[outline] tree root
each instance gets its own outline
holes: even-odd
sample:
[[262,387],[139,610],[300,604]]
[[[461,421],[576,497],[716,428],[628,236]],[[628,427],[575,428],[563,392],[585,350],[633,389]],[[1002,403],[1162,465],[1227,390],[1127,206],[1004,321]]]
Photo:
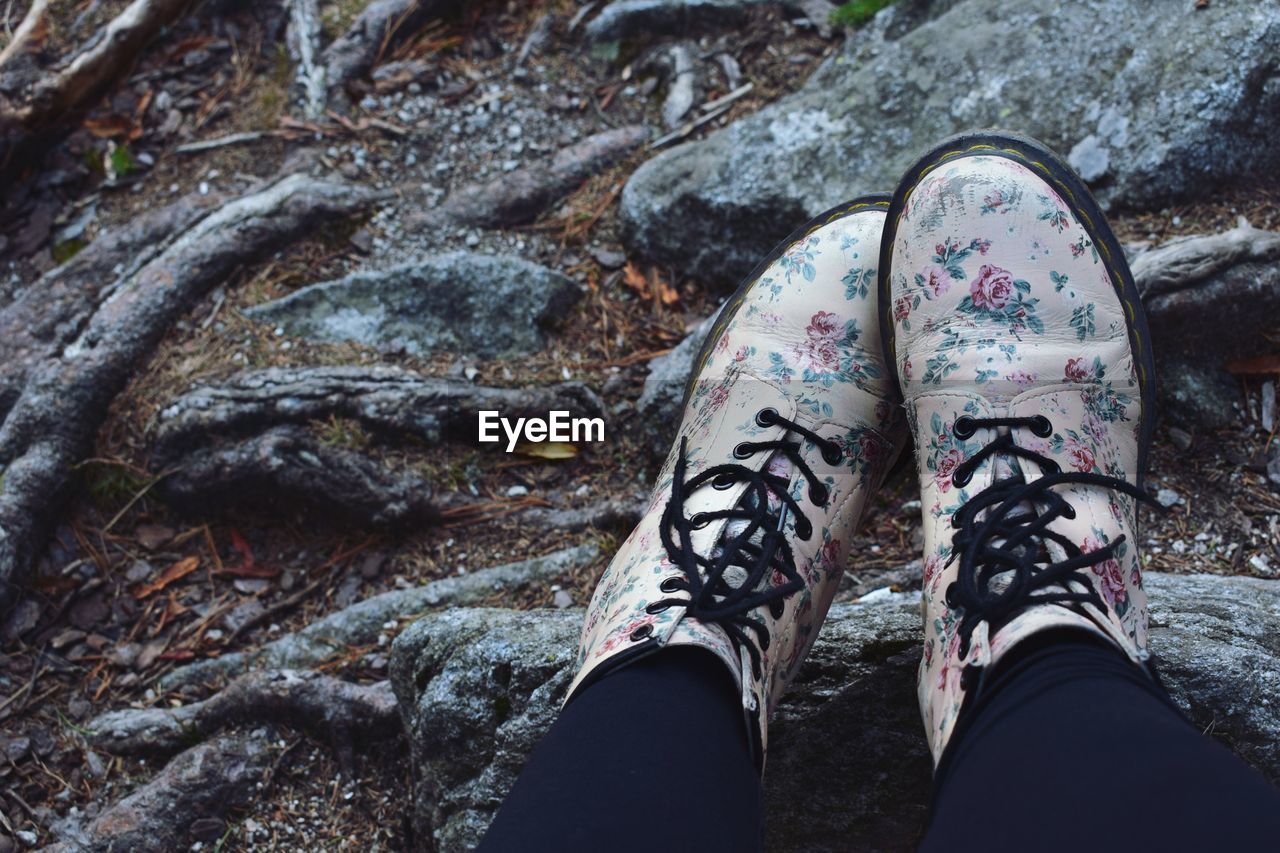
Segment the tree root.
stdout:
[[410,37],[426,22],[453,12],[462,6],[462,0],[374,0],[361,13],[345,33],[326,48],[322,58],[325,66],[330,99],[339,105],[347,100],[347,88],[372,69],[388,50],[396,47]]
[[1242,220],[1237,227],[1225,232],[1177,238],[1137,256],[1133,261],[1132,270],[1143,300],[1189,288],[1240,263],[1266,263],[1280,259],[1280,233],[1255,228]]
[[253,651],[225,654],[176,669],[161,678],[160,685],[165,689],[175,689],[245,672],[254,667],[294,669],[315,666],[331,658],[342,647],[374,644],[387,621],[437,608],[480,604],[502,590],[516,589],[534,584],[550,584],[589,564],[599,556],[599,548],[587,544],[521,562],[489,568],[435,581],[413,589],[391,591],[369,598],[319,619],[296,633],[282,637]]
[[156,438],[162,456],[172,456],[177,449],[199,445],[210,437],[235,436],[283,423],[298,423],[337,416],[353,419],[374,431],[412,435],[430,442],[437,442],[448,431],[463,432],[474,441],[476,434],[476,413],[480,410],[499,410],[509,417],[525,417],[564,408],[578,415],[597,416],[604,410],[599,398],[586,386],[576,382],[521,389],[490,388],[463,381],[428,377],[404,368],[346,366],[309,368],[272,368],[241,373],[218,385],[193,388],[162,411]]
[[16,586],[40,552],[47,532],[70,489],[74,466],[87,456],[109,404],[173,322],[197,300],[239,266],[298,237],[321,222],[349,215],[369,206],[379,196],[370,189],[295,175],[231,202],[195,223],[136,271],[122,278],[60,353],[30,368],[25,384],[0,428],[0,462],[4,467],[0,499],[0,609],[12,600]]
[[157,461],[169,472],[157,486],[157,495],[180,510],[201,514],[220,507],[278,510],[281,505],[308,509],[320,515],[351,523],[403,529],[410,524],[433,524],[439,517],[439,508],[433,501],[431,484],[409,471],[392,471],[373,458],[347,449],[325,444],[301,426],[282,425],[245,440],[199,449],[181,457],[158,457]]
[[610,168],[648,140],[649,132],[642,126],[633,125],[598,133],[560,151],[549,162],[516,170],[490,182],[463,187],[451,195],[441,206],[418,217],[430,222],[445,222],[486,227],[501,227],[530,221],[552,204],[579,186],[588,178]]
[[90,745],[116,755],[166,756],[175,753],[196,739],[203,739],[227,727],[239,724],[277,723],[301,730],[341,750],[398,737],[402,730],[394,695],[387,680],[364,686],[316,672],[284,669],[254,672],[237,678],[207,700],[174,708],[125,709],[102,714],[88,724]]
[[106,853],[110,851],[166,851],[188,849],[192,824],[199,818],[220,818],[233,808],[247,803],[270,765],[273,752],[270,739],[264,732],[245,735],[221,736],[180,753],[151,781],[103,811],[84,826],[65,832],[63,841],[44,849],[58,853]]

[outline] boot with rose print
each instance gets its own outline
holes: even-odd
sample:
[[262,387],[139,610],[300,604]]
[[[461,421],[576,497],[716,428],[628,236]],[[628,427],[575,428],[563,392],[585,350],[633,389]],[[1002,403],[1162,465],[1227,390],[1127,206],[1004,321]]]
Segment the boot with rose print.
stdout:
[[756,268],[721,311],[693,367],[678,435],[643,517],[602,576],[588,609],[569,701],[602,676],[640,658],[676,646],[702,647],[719,657],[739,691],[758,766],[763,767],[768,714],[813,643],[850,554],[851,539],[866,502],[905,442],[905,431],[882,360],[875,300],[876,267],[888,197],[862,198],[821,215],[794,234]]
[[1134,535],[1136,505],[1153,419],[1153,367],[1143,310],[1121,249],[1084,185],[1058,157],[1034,141],[994,132],[971,134],[945,142],[913,166],[894,196],[886,227],[879,274],[881,322],[887,362],[899,385],[917,450],[925,539],[923,594],[925,642],[917,690],[935,762],[940,759],[967,701],[974,701],[992,667],[1020,642],[1046,629],[1077,628],[1106,638],[1142,667],[1147,658],[1147,611]]

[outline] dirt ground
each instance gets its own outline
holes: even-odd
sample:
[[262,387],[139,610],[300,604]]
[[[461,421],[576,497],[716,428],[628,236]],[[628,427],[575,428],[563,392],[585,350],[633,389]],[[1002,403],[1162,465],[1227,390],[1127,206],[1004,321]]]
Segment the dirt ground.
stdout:
[[[718,304],[716,296],[675,270],[623,265],[615,203],[622,184],[649,151],[593,179],[531,226],[495,232],[424,233],[411,227],[412,215],[464,184],[537,160],[592,132],[636,122],[660,127],[661,93],[645,95],[654,45],[627,43],[616,57],[591,57],[559,40],[517,69],[513,57],[542,13],[573,14],[568,1],[471,3],[462,20],[433,24],[399,58],[425,60],[437,74],[417,87],[370,92],[353,112],[355,131],[332,119],[301,126],[287,123],[290,69],[253,10],[192,16],[181,31],[148,51],[133,74],[40,169],[97,163],[64,191],[46,238],[28,255],[0,254],[0,279],[24,283],[110,226],[190,191],[231,195],[300,156],[315,158],[354,179],[395,189],[398,202],[369,220],[314,235],[228,281],[173,329],[103,423],[94,459],[83,466],[84,490],[61,524],[22,605],[7,617],[0,697],[0,829],[36,833],[37,844],[50,842],[53,820],[97,810],[156,769],[92,752],[82,737],[84,723],[106,709],[190,701],[157,689],[157,679],[181,663],[254,647],[364,597],[448,575],[543,554],[580,541],[598,541],[606,557],[627,531],[613,528],[568,535],[499,518],[393,536],[341,527],[283,510],[270,517],[247,513],[205,519],[178,516],[149,495],[159,476],[148,454],[157,411],[192,384],[257,366],[383,362],[452,377],[474,367],[478,382],[510,386],[577,378],[614,401],[639,395],[648,359],[669,349]],[[241,309],[316,281],[443,247],[513,251],[561,270],[590,289],[541,355],[518,361],[485,361],[452,356],[426,359],[292,340],[243,317]],[[1241,384],[1239,425],[1216,433],[1158,427],[1149,488],[1172,503],[1144,511],[1143,545],[1149,570],[1274,576],[1280,569],[1280,493],[1259,465],[1270,439],[1256,420],[1258,387]],[[276,768],[258,801],[209,831],[200,849],[403,850],[408,844],[408,768],[402,761],[341,764],[328,749],[299,735],[282,733]],[[362,448],[422,471],[443,490],[465,490],[501,503],[515,486],[558,506],[637,494],[659,466],[622,414],[612,440],[563,461],[511,456],[460,442],[429,450],[382,444],[353,423],[336,420],[312,425],[325,441]],[[760,8],[743,31],[698,43],[701,54],[730,51],[756,89],[694,139],[795,89],[844,35],[827,40],[773,8]],[[916,556],[920,525],[912,466],[901,465],[872,507],[849,569],[848,594],[873,589]],[[1123,241],[1153,241],[1232,226],[1240,215],[1259,227],[1280,229],[1280,182],[1225,191],[1217,201],[1115,218]],[[324,668],[362,682],[386,678],[386,647],[345,649]],[[181,155],[177,145],[247,130],[267,134],[254,142]],[[560,583],[576,605],[584,605],[606,558]],[[493,602],[519,608],[553,606],[555,587]],[[339,32],[352,17],[351,3],[321,3],[327,27]],[[635,275],[675,288],[671,305],[641,294]],[[97,214],[83,235],[59,240],[60,229],[90,206]],[[701,75],[703,103],[729,91],[710,64]],[[237,633],[225,618],[270,613],[259,627]],[[165,569],[191,560],[197,568],[164,584]],[[154,109],[162,91],[171,110]],[[111,159],[129,166],[113,176]]]

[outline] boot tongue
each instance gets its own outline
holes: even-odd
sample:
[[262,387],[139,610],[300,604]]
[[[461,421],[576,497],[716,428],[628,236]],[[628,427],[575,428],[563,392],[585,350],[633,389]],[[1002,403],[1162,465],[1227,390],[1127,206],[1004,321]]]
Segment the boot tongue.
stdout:
[[[767,474],[781,478],[790,485],[795,468],[790,458],[776,451],[767,459],[764,470]],[[735,518],[726,524],[721,537],[712,550],[711,557],[716,559],[722,556],[727,543],[739,536],[747,529],[752,522]],[[746,580],[748,571],[738,566],[731,566],[724,572],[724,578],[729,585],[737,588]],[[768,495],[768,516],[776,519],[781,510],[782,500],[770,489]],[[749,488],[738,502],[738,507],[750,511],[754,511],[757,498],[755,490]],[[760,546],[767,529],[763,528],[754,533],[749,541],[756,546]],[[762,583],[768,584],[767,575]]]

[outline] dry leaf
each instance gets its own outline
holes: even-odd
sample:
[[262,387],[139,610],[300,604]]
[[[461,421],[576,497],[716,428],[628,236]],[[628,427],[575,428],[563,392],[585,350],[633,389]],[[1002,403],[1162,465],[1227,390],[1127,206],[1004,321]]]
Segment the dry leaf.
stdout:
[[133,591],[135,598],[142,599],[147,597],[194,572],[199,566],[199,557],[191,556],[175,563],[162,572],[156,580],[135,587]]
[[281,568],[259,565],[256,561],[250,546],[237,529],[231,528],[230,533],[233,547],[241,556],[241,563],[236,566],[224,566],[219,574],[242,578],[273,578],[280,574]]
[[680,297],[678,291],[670,284],[657,275],[656,270],[653,273],[654,289],[656,294],[662,305],[669,306],[678,302]]
[[83,122],[83,126],[92,135],[99,138],[108,138],[127,137],[132,127],[132,122],[123,116],[115,115],[111,115],[101,118],[88,118]]
[[577,446],[571,443],[550,441],[548,442],[522,442],[516,446],[515,452],[528,456],[551,460],[571,459],[577,456],[579,451]]
[[649,284],[647,278],[632,262],[628,261],[623,269],[623,280],[625,284],[642,298],[646,300],[650,298]]

